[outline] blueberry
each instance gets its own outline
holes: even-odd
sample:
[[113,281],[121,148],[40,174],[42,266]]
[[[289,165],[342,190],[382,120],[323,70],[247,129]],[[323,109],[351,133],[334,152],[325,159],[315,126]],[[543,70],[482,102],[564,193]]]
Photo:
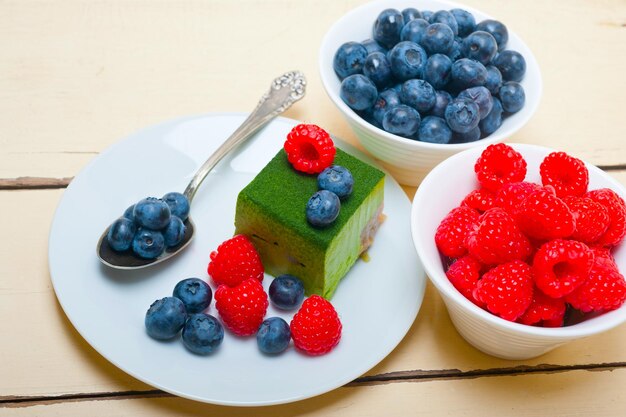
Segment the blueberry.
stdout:
[[419,113],[414,108],[401,104],[391,109],[385,113],[383,120],[383,126],[384,130],[390,133],[395,134],[409,138],[415,134],[419,126],[421,120]]
[[435,104],[431,110],[430,109],[430,114],[438,117],[443,118],[445,113],[446,106],[452,101],[452,96],[448,92],[440,90],[441,91],[436,91],[436,99]]
[[176,216],[184,222],[188,218],[190,209],[190,205],[189,201],[186,196],[180,193],[176,192],[172,192],[165,194],[161,199],[166,202],[170,209],[171,215]]
[[107,242],[112,249],[119,252],[128,250],[131,246],[136,230],[134,222],[124,217],[121,217],[114,221],[109,227],[107,235]]
[[489,19],[481,22],[476,26],[476,30],[483,31],[490,33],[495,39],[497,43],[499,52],[500,51],[504,50],[508,42],[509,34],[508,36],[508,31],[505,25],[498,21]]
[[525,100],[525,93],[523,87],[517,82],[510,81],[505,83],[504,83],[499,92],[499,97],[504,111],[508,113],[514,113],[520,110],[524,106]]
[[353,176],[349,170],[339,165],[333,165],[323,170],[318,176],[317,181],[319,189],[327,190],[334,193],[342,200],[348,197],[352,193],[354,182]]
[[430,23],[423,19],[419,18],[406,23],[401,32],[401,41],[409,41],[418,44],[421,42],[422,37]]
[[403,17],[405,26],[411,21],[413,20],[422,18],[421,14],[417,9],[413,8],[407,8],[401,11]]
[[361,73],[366,58],[368,54],[367,49],[359,43],[355,42],[346,42],[339,47],[334,56],[333,63],[333,68],[341,80],[353,74]]
[[453,44],[451,48],[446,55],[450,58],[453,62],[463,57],[462,52],[462,47],[463,39],[458,37],[455,37]]
[[439,117],[431,116],[426,116],[421,123],[418,132],[418,139],[423,142],[442,144],[446,144],[449,143],[452,137],[452,132],[445,120]]
[[363,74],[371,80],[378,87],[384,87],[388,85],[392,82],[393,78],[391,71],[391,66],[385,54],[380,52],[374,52],[367,56],[363,69]]
[[355,112],[362,118],[362,119],[371,124],[377,127],[382,128],[382,125],[375,120],[373,116],[373,107],[371,107],[364,110],[358,111]]
[[498,93],[503,81],[502,76],[498,68],[492,65],[486,66],[487,74],[486,80],[484,86],[489,90],[492,95],[496,95]]
[[367,39],[361,42],[361,43],[366,49],[368,55],[374,52],[388,53],[387,52],[387,50],[375,41],[372,39]]
[[269,298],[276,307],[283,310],[293,310],[298,308],[303,301],[305,290],[302,281],[296,277],[288,274],[284,274],[275,278],[270,285],[268,292],[269,294]]
[[204,355],[214,352],[219,347],[223,340],[224,336],[224,330],[222,324],[213,316],[205,314],[194,314],[189,317],[184,326],[182,332],[182,339],[184,346],[192,352],[197,354]]
[[462,90],[472,87],[484,85],[487,77],[487,69],[479,62],[467,58],[463,58],[453,62],[451,73],[451,79],[457,89]]
[[430,23],[439,23],[444,24],[450,28],[453,32],[453,36],[459,35],[458,24],[453,14],[448,11],[444,10],[439,10],[433,14],[431,18],[429,19]]
[[453,143],[466,143],[473,142],[481,138],[481,132],[478,126],[468,132],[464,133],[455,132],[453,136]]
[[419,45],[413,42],[407,41],[400,42],[391,49],[389,53],[389,60],[391,64],[391,69],[393,74],[398,80],[403,81],[414,78],[421,78],[423,74],[423,70],[427,60],[427,55],[424,49]]
[[458,25],[458,36],[465,37],[475,31],[476,25],[475,19],[473,15],[465,10],[459,8],[450,10]]
[[124,211],[123,217],[128,219],[134,222],[135,221],[134,212],[135,205],[134,204],[130,206]]
[[374,23],[373,30],[373,39],[383,46],[389,49],[391,48],[400,41],[400,34],[404,24],[404,20],[402,15],[397,9],[384,9],[378,16]]
[[429,21],[429,23],[434,13],[432,11],[428,10],[422,10],[421,13],[423,19]]
[[420,44],[429,55],[438,53],[445,54],[449,52],[453,45],[455,37],[453,32],[448,25],[441,23],[431,23],[426,29],[422,37]]
[[173,297],[165,297],[152,303],[147,312],[145,318],[145,325],[148,335],[153,338],[163,340],[173,338],[181,329],[185,323],[187,315],[183,302],[177,298]]
[[169,223],[171,215],[170,209],[167,203],[160,199],[149,197],[136,203],[133,213],[137,224],[148,229],[157,230],[163,229]]
[[315,227],[325,227],[332,224],[339,214],[341,204],[338,196],[331,191],[321,190],[314,194],[309,200],[306,206],[306,217],[308,222]]
[[499,99],[494,97],[493,100],[493,105],[490,113],[483,119],[479,122],[479,127],[483,135],[485,136],[489,135],[497,130],[502,124],[502,116],[503,110],[502,105]]
[[511,50],[506,50],[499,53],[493,60],[492,64],[498,68],[502,75],[503,81],[514,81],[518,82],[523,79],[526,69],[526,63],[524,57],[519,52]]
[[277,354],[282,352],[288,348],[291,337],[290,328],[286,321],[279,317],[272,317],[263,321],[258,331],[256,336],[258,347],[263,353],[270,354]]
[[165,244],[163,235],[161,232],[148,229],[140,228],[135,234],[132,243],[132,249],[135,254],[144,259],[154,259],[161,255],[165,248]]
[[376,125],[382,127],[382,121],[385,113],[391,108],[400,104],[401,104],[399,94],[395,89],[391,88],[383,91],[379,94],[377,99],[373,107],[372,115]]
[[456,98],[448,105],[445,111],[445,118],[452,131],[459,133],[466,133],[478,126],[479,121],[480,121],[478,105],[469,99]]
[[363,110],[372,107],[377,97],[377,88],[371,80],[363,75],[359,74],[355,74],[347,77],[341,82],[340,96],[345,103],[354,110]]
[[482,63],[483,65],[487,65],[497,53],[497,44],[494,37],[490,33],[482,31],[477,31],[472,33],[463,40],[462,49],[462,53],[464,57],[475,60]]
[[452,65],[452,61],[448,56],[441,54],[434,54],[429,57],[426,63],[424,70],[423,79],[427,82],[432,85],[433,88],[438,89],[442,88],[449,82]]
[[401,102],[413,108],[422,113],[429,111],[435,104],[436,100],[436,96],[434,88],[426,81],[414,79],[405,82],[402,86],[400,97]]
[[482,86],[477,87],[473,87],[462,91],[457,97],[460,98],[465,98],[470,100],[476,103],[479,107],[480,119],[482,119],[486,117],[492,109],[493,101],[491,94],[488,89]]
[[198,278],[188,278],[178,282],[174,288],[173,292],[173,296],[181,300],[185,306],[187,313],[198,313],[206,309],[210,305],[212,298],[212,291],[209,285],[204,281]]

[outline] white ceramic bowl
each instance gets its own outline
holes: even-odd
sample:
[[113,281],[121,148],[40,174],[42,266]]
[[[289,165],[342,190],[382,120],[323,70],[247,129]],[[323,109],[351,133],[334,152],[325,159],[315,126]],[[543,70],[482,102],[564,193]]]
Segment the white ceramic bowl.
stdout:
[[326,34],[321,44],[319,60],[321,79],[328,95],[344,116],[366,150],[383,164],[399,183],[417,186],[422,178],[437,164],[452,155],[466,149],[504,141],[526,124],[535,111],[539,103],[542,91],[542,82],[539,67],[531,51],[519,37],[509,28],[509,40],[507,48],[518,51],[524,56],[527,66],[525,77],[521,83],[524,88],[526,96],[525,106],[517,113],[506,118],[499,130],[477,142],[462,144],[433,144],[416,141],[388,133],[366,122],[343,102],[339,95],[341,82],[333,70],[333,58],[336,51],[343,43],[350,41],[362,41],[372,37],[372,27],[376,18],[381,11],[388,8],[395,8],[399,10],[412,6],[420,10],[449,10],[455,8],[462,8],[473,14],[477,22],[493,17],[465,5],[443,0],[378,0],[366,4],[352,10],[337,21]]
[[[439,291],[447,307],[451,319],[459,333],[471,344],[485,353],[507,359],[525,359],[538,356],[568,341],[599,333],[626,322],[626,304],[615,310],[567,327],[557,328],[540,328],[506,321],[476,306],[457,291],[447,278],[434,239],[435,231],[441,221],[450,210],[459,205],[464,196],[478,186],[473,167],[484,147],[464,151],[451,157],[434,168],[422,182],[414,197],[411,216],[412,237],[418,254],[431,281]],[[539,166],[544,157],[554,150],[534,145],[510,144],[527,159],[528,167],[526,180],[540,183]],[[626,193],[624,187],[604,172],[592,165],[586,164],[589,171],[589,189],[610,188],[625,199]],[[622,273],[626,272],[626,244],[621,244],[612,252]]]

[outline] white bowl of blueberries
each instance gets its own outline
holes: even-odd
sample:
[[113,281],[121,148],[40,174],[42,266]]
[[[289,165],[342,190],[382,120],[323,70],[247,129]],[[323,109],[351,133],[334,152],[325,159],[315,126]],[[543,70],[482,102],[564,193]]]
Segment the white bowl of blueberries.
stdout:
[[475,146],[482,146],[506,140],[529,120],[539,104],[542,88],[541,76],[537,62],[524,42],[499,21],[477,10],[451,2],[438,0],[382,0],[368,3],[351,11],[336,22],[327,33],[321,45],[319,65],[323,84],[330,98],[341,111],[365,149],[381,162],[400,183],[416,186],[437,163],[456,153]]

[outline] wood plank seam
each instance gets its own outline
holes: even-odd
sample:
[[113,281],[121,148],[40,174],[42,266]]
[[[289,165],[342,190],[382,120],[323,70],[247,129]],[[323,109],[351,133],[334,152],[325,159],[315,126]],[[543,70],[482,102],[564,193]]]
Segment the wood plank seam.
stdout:
[[[626,368],[626,362],[573,365],[564,365],[542,364],[534,366],[521,365],[514,367],[510,367],[464,371],[456,369],[425,371],[421,370],[394,372],[370,376],[360,377],[345,385],[344,387],[355,387],[397,383],[410,383],[436,381],[473,379],[483,377],[517,376],[535,374],[549,374],[584,370],[592,372],[604,372],[622,368]],[[82,393],[53,396],[12,396],[0,397],[0,408],[17,408],[68,402],[149,398],[173,397],[173,395],[154,388],[154,390],[137,390],[113,392]]]

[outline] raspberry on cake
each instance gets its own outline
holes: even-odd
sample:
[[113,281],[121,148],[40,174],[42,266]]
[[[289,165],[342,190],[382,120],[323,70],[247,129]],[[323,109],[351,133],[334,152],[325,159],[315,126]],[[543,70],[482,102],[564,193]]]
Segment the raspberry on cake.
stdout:
[[274,276],[289,274],[302,278],[307,295],[318,294],[328,299],[332,297],[340,280],[349,270],[362,253],[369,247],[382,218],[384,186],[384,173],[337,148],[333,164],[344,167],[351,172],[354,182],[352,194],[342,201],[340,211],[335,221],[323,228],[316,228],[307,222],[305,208],[310,197],[318,191],[317,176],[296,171],[289,162],[286,150],[282,149],[240,193],[237,200],[235,221],[236,233],[248,236],[259,252],[265,271]]

